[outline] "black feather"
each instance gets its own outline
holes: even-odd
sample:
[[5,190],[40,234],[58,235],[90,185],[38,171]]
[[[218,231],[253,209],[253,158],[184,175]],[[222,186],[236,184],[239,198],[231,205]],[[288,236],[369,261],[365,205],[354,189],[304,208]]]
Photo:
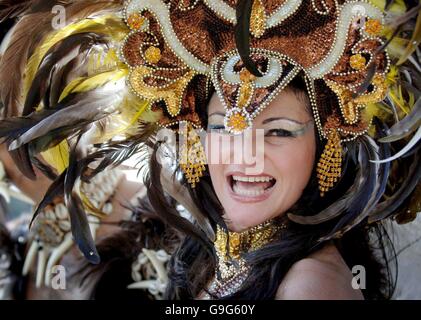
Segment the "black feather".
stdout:
[[[12,141],[28,130],[39,121],[44,118],[50,113],[46,112],[43,113],[39,113],[31,117],[13,118],[8,118],[0,121],[0,141],[7,141],[8,147],[11,147]],[[17,149],[13,150],[9,150],[9,153],[19,170],[27,177],[32,180],[36,180],[36,175],[31,162],[31,157],[29,152],[29,148],[27,145]]]
[[90,155],[86,159],[87,163],[88,162],[103,158],[99,165],[95,168],[90,176],[90,179],[110,166],[115,167],[121,164],[125,161],[130,158],[134,155],[141,152],[146,146],[145,143],[156,131],[158,127],[154,124],[144,124],[142,129],[140,131],[141,133],[126,140],[103,145],[100,150]]
[[[420,158],[420,154],[421,153],[417,152],[412,159],[407,160],[410,164],[408,172],[403,182],[401,183],[401,187],[390,197],[386,200],[378,204],[370,215],[369,219],[369,223],[376,222],[384,219],[395,213],[395,212],[404,202],[410,195],[419,183],[421,175],[421,167],[419,164]],[[402,162],[400,165],[403,166]]]
[[85,212],[82,201],[74,189],[75,185],[81,174],[80,169],[81,167],[79,161],[81,156],[77,144],[71,149],[69,160],[69,167],[68,167],[64,182],[64,194],[66,205],[68,209],[71,223],[72,234],[77,245],[88,261],[94,264],[98,264],[100,260],[91,232],[88,221],[86,212]]
[[48,54],[44,57],[39,69],[35,76],[26,98],[23,111],[23,116],[31,114],[38,106],[42,98],[46,102],[46,107],[50,104],[47,92],[50,90],[50,83],[54,72],[59,69],[64,67],[69,62],[79,55],[86,48],[95,44],[103,43],[104,41],[102,37],[93,33],[83,33],[72,35],[62,41],[56,46],[52,48]]
[[73,126],[76,128],[83,128],[89,123],[94,122],[108,115],[113,109],[118,107],[118,104],[121,98],[121,93],[109,92],[101,88],[88,92],[79,94],[64,103],[60,103],[60,107],[55,110],[45,110],[31,114],[27,119],[31,119],[35,117],[39,120],[29,127],[27,126],[24,131],[20,135],[11,145],[11,149],[15,149],[32,141],[43,136],[48,135],[51,131],[66,127],[67,128]]
[[37,168],[49,179],[53,181],[57,178],[57,174],[55,173],[51,167],[43,163],[40,159],[35,156],[32,156],[31,159],[32,164]]
[[379,175],[379,165],[378,165],[369,161],[378,158],[377,150],[374,148],[375,144],[374,141],[367,136],[362,136],[357,138],[359,145],[359,154],[358,161],[360,181],[363,182],[351,200],[347,205],[344,215],[340,219],[328,235],[320,239],[322,241],[328,240],[341,234],[347,231],[367,217],[378,200],[378,196],[377,192],[380,186]]
[[9,153],[14,162],[20,171],[28,178],[32,180],[36,180],[36,175],[34,169],[32,165],[31,160],[28,149],[28,146],[23,146],[23,147],[16,150],[9,150]]
[[412,109],[410,114],[409,114],[404,118],[390,128],[387,133],[387,136],[380,139],[379,142],[391,142],[399,140],[409,135],[419,128],[421,124],[421,98],[419,98]]
[[253,0],[239,0],[237,6],[236,11],[237,23],[235,27],[235,39],[237,48],[240,56],[247,70],[257,77],[263,76],[250,56],[250,22]]
[[38,205],[32,217],[30,224],[30,228],[38,215],[47,205],[51,204],[56,197],[63,196],[64,192],[64,185],[65,177],[67,173],[67,168],[50,186],[44,196],[44,197]]

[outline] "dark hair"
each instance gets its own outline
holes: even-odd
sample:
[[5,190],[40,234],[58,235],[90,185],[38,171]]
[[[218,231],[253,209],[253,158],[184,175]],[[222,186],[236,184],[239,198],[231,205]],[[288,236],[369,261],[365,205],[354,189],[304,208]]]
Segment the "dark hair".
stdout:
[[[166,299],[189,299],[197,297],[212,277],[216,262],[212,243],[197,226],[180,217],[177,211],[166,199],[164,190],[160,182],[161,167],[157,158],[158,142],[155,146],[150,162],[150,171],[145,181],[148,191],[149,200],[159,216],[185,235],[180,245],[174,253],[170,262],[169,284]],[[342,216],[331,221],[315,225],[303,225],[289,221],[287,230],[282,231],[282,235],[264,247],[249,254],[245,257],[251,267],[251,272],[239,291],[227,298],[244,299],[273,299],[282,280],[293,264],[323,247],[327,243],[318,240],[345,222]],[[367,221],[363,220],[340,238],[333,240],[350,269],[356,264],[365,266],[367,278],[367,288],[362,290],[365,299],[386,299],[392,296],[395,282],[389,270],[387,248],[391,248],[393,254],[393,246],[382,224],[367,225]],[[290,211],[302,215],[314,215],[338,200],[354,183],[357,164],[352,142],[347,145],[348,150],[341,179],[335,188],[321,199],[318,191],[315,165],[310,180],[301,197]],[[214,228],[218,224],[227,228],[221,216],[222,208],[217,198],[208,173],[206,173],[194,189],[185,183],[196,206],[210,222]],[[290,83],[289,88],[299,96],[306,92],[304,81],[298,76]],[[320,157],[324,147],[322,139],[317,139],[316,160]],[[206,122],[205,107],[202,113],[202,119]]]

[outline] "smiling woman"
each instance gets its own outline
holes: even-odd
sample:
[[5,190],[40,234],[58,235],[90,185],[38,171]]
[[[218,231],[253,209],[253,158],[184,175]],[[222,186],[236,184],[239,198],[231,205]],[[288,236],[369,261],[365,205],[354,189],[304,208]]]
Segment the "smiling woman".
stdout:
[[[288,87],[277,96],[254,120],[254,136],[250,135],[249,141],[245,140],[239,147],[217,145],[215,150],[211,147],[208,158],[215,154],[219,155],[220,164],[209,163],[209,169],[211,180],[217,196],[224,209],[224,217],[228,224],[230,230],[239,232],[284,214],[300,197],[311,176],[314,167],[316,147],[316,137],[317,133],[313,122],[308,99],[300,99],[300,95],[305,97],[305,90],[295,94],[293,90]],[[256,159],[263,159],[262,170],[251,175],[247,174],[247,165],[245,161],[241,163],[232,163],[234,151],[245,157],[244,144],[253,144],[259,130],[264,133],[264,142],[263,147],[252,151],[264,153]],[[213,94],[208,107],[208,131],[211,136],[220,134],[214,132],[215,128],[223,127],[224,109],[217,96]],[[211,141],[218,137],[210,137]]]
[[[8,18],[17,20],[1,45],[0,76],[0,95],[5,117],[0,124],[0,135],[16,165],[28,178],[34,178],[37,168],[54,179],[34,215],[50,206],[54,195],[62,195],[71,223],[69,233],[88,261],[94,264],[100,263],[101,250],[97,251],[87,216],[98,211],[85,187],[100,178],[104,169],[117,167],[133,156],[142,155],[147,193],[135,211],[142,213],[133,223],[136,227],[113,242],[120,248],[102,247],[106,261],[129,260],[132,266],[120,265],[120,270],[131,270],[137,282],[129,287],[148,288],[153,296],[174,299],[382,299],[391,297],[394,283],[389,271],[388,239],[381,223],[390,217],[401,222],[411,221],[419,210],[420,178],[419,152],[420,128],[419,39],[420,29],[419,6],[406,8],[401,1],[368,0],[360,1],[336,0],[293,1],[275,0],[239,0],[197,1],[163,0],[57,1],[27,0],[15,5],[0,0],[7,8],[0,11],[0,23]],[[65,8],[67,20],[59,30],[50,25],[52,17],[50,4],[60,4]],[[157,274],[152,282],[140,277],[149,260]],[[148,223],[148,217],[157,215],[159,223]],[[129,272],[115,272],[127,278]],[[111,272],[106,279],[116,281]],[[168,260],[168,276],[164,267]]]
[[[321,157],[325,144],[318,136],[303,78],[297,76],[270,103],[255,119],[248,135],[230,135],[224,124],[225,110],[216,94],[211,95],[205,113],[207,128],[206,152],[208,159],[208,172],[191,192],[195,205],[205,211],[207,216],[219,222],[214,244],[215,256],[209,256],[197,241],[188,237],[174,256],[173,282],[168,291],[169,298],[182,297],[189,294],[185,290],[196,292],[197,298],[302,299],[346,299],[383,298],[388,295],[394,279],[388,278],[388,270],[384,260],[378,261],[371,245],[370,234],[378,233],[380,246],[391,246],[387,241],[381,238],[382,232],[380,226],[373,226],[371,231],[362,224],[357,226],[340,239],[320,242],[314,240],[326,233],[332,225],[303,226],[288,219],[288,214],[302,212],[309,214],[336,202],[352,181],[351,176],[356,167],[347,160],[348,165],[338,191],[322,197],[318,192],[317,169],[316,159]],[[246,170],[256,163],[244,161],[244,154],[248,143],[254,153],[263,152],[262,156],[253,159],[263,159],[262,170],[249,175]],[[350,270],[357,264],[363,265],[369,276],[369,287],[353,287],[353,275]],[[166,208],[159,212],[164,218],[170,209]],[[180,283],[176,280],[186,276],[191,278]],[[156,193],[151,180],[149,189]],[[259,131],[263,136],[263,140],[258,140]],[[264,146],[258,149],[259,141]],[[199,274],[192,270],[203,270]],[[158,168],[152,165],[152,171]],[[197,259],[190,260],[191,255]],[[271,276],[263,276],[267,272]],[[151,179],[156,175],[152,172]]]

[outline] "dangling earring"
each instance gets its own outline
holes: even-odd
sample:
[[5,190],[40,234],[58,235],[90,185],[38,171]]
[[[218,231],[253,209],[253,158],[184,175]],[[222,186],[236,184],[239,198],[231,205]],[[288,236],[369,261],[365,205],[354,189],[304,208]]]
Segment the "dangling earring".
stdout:
[[330,130],[328,134],[328,140],[326,144],[323,152],[319,161],[317,165],[317,175],[319,186],[320,195],[323,197],[325,193],[331,189],[337,181],[341,175],[342,157],[342,147],[339,134],[338,134],[337,130]]
[[190,184],[193,189],[199,181],[203,174],[206,169],[205,165],[206,159],[205,152],[199,136],[196,132],[191,123],[187,123],[180,131],[182,137],[180,149],[180,166],[189,184]]

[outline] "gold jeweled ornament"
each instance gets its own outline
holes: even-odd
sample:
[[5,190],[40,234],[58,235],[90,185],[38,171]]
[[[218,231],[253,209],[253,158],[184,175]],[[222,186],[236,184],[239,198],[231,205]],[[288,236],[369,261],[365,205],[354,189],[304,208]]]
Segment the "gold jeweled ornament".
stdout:
[[365,31],[371,36],[378,36],[381,32],[383,27],[381,23],[378,19],[369,19],[369,20],[365,22]]
[[218,261],[214,279],[210,285],[208,290],[212,295],[220,298],[231,294],[238,290],[248,275],[250,268],[243,256],[245,254],[260,249],[274,239],[274,238],[279,231],[286,228],[286,224],[274,220],[270,220],[265,222],[240,233],[234,232],[227,232],[218,225],[216,235],[214,246]]
[[132,13],[127,19],[127,23],[130,29],[133,30],[139,30],[143,25],[145,21],[145,18],[141,15],[138,13]]
[[360,54],[359,53],[350,57],[350,65],[353,69],[358,70],[362,70],[366,65],[366,58]]
[[246,117],[243,113],[238,112],[234,112],[228,119],[227,123],[227,127],[232,129],[234,133],[238,132],[242,132],[249,127],[249,123]]
[[352,124],[356,123],[359,119],[360,110],[364,108],[364,106],[383,100],[386,96],[387,90],[386,78],[383,76],[375,75],[372,82],[374,89],[369,93],[363,94],[353,99],[353,95],[352,91],[347,88],[332,81],[327,81],[326,83],[329,87],[336,94],[339,99],[340,105],[341,110],[344,121],[348,124]]
[[138,96],[151,102],[160,101],[164,101],[169,114],[174,117],[180,113],[182,105],[183,92],[195,74],[193,71],[190,71],[170,84],[162,87],[153,87],[145,83],[144,78],[153,74],[153,69],[145,66],[139,66],[132,70],[129,75],[129,83],[132,89]]
[[259,38],[263,35],[265,31],[266,21],[267,19],[264,6],[260,0],[254,0],[253,2],[251,15],[250,20],[250,31],[253,36],[257,38]]
[[205,152],[199,136],[196,132],[191,123],[187,123],[185,127],[181,131],[182,138],[181,142],[180,151],[180,166],[189,184],[190,184],[193,189],[199,181],[202,176],[204,171],[206,170],[205,166],[206,160]]
[[145,51],[145,57],[148,62],[152,64],[155,64],[159,62],[161,58],[161,51],[159,48],[152,46]]
[[317,175],[319,186],[320,195],[322,196],[334,186],[338,179],[341,175],[342,155],[342,149],[341,142],[339,134],[337,130],[331,129],[328,134],[328,140],[326,144],[323,152],[321,156],[317,165]]
[[245,68],[244,67],[240,73],[240,77],[241,85],[239,91],[238,101],[237,103],[238,107],[242,108],[246,108],[250,102],[251,98],[252,98],[254,91],[253,81],[257,78],[252,74]]

